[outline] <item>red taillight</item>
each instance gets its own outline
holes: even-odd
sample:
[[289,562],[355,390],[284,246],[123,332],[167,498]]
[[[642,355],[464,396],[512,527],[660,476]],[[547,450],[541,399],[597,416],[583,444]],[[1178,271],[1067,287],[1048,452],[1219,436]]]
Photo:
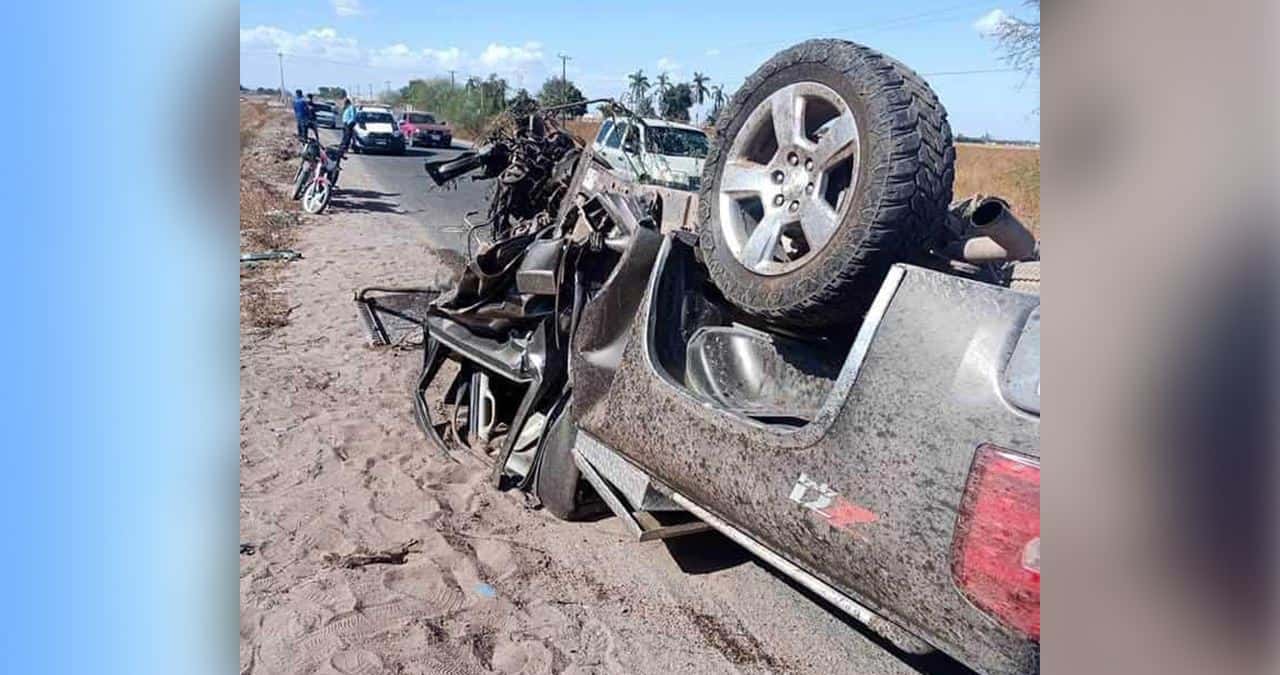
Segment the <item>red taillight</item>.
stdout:
[[1040,525],[1039,514],[1040,468],[1037,462],[992,445],[983,445],[978,448],[962,501],[955,539],[952,568],[957,585],[973,604],[1006,624],[1038,640],[1040,635]]

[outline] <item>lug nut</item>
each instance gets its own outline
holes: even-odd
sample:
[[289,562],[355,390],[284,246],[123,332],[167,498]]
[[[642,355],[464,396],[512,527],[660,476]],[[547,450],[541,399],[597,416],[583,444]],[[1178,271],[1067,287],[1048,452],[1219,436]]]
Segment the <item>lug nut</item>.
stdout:
[[785,179],[785,174],[781,170],[777,170],[772,173],[772,179],[775,184],[782,184]]
[[774,197],[773,202],[774,206],[778,207],[782,206],[785,200],[783,194],[779,194]]
[[811,159],[806,159],[805,163],[805,167],[806,171],[812,171],[814,164],[813,160]]
[[799,164],[799,158],[797,154],[791,151],[788,156],[788,162],[794,166]]
[[798,211],[800,205],[798,201],[792,201],[788,207],[791,212],[795,212]]
[[806,185],[805,189],[805,193],[808,194],[812,194],[815,188],[814,183],[810,183]]

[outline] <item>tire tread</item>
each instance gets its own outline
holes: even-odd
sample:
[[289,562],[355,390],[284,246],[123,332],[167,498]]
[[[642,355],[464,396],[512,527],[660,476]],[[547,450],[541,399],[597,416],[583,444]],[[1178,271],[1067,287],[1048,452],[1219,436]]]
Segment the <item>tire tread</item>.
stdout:
[[850,215],[843,227],[860,227],[864,232],[847,257],[828,256],[820,273],[797,278],[803,296],[792,301],[774,295],[758,303],[759,293],[735,280],[711,252],[716,245],[718,224],[710,212],[716,202],[714,173],[733,139],[717,137],[708,156],[700,194],[699,237],[712,279],[726,296],[744,309],[768,320],[802,326],[849,322],[857,319],[869,304],[890,266],[940,236],[953,191],[955,152],[947,114],[934,91],[918,74],[893,58],[850,41],[826,39],[806,41],[779,53],[749,77],[718,118],[726,125],[743,113],[748,99],[776,71],[799,64],[818,63],[833,67],[857,83],[871,118],[869,147],[864,146],[864,162],[871,162],[867,196],[859,213]]

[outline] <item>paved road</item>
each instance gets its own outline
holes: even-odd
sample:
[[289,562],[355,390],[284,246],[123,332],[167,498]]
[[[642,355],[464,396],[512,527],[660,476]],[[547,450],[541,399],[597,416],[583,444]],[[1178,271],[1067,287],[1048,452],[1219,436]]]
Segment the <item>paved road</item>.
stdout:
[[[456,188],[448,190],[437,188],[427,175],[423,165],[426,160],[452,159],[466,150],[456,142],[452,149],[415,147],[407,150],[405,155],[381,154],[350,154],[347,161],[357,161],[376,178],[381,190],[370,190],[365,197],[372,201],[395,204],[397,212],[404,213],[419,221],[436,247],[462,251],[465,247],[465,238],[461,228],[463,215],[469,211],[484,210],[491,181],[473,181],[468,177],[456,182]],[[340,131],[320,130],[323,141],[328,144],[339,144],[341,136]]]
[[[635,568],[627,572],[638,580],[665,587],[665,592],[679,598],[692,575],[698,579],[697,594],[724,607],[748,634],[760,637],[764,648],[793,655],[789,667],[766,663],[741,663],[743,673],[791,667],[801,672],[889,674],[965,672],[964,668],[942,656],[912,657],[886,649],[882,640],[813,595],[783,577],[728,540],[714,533],[666,543],[666,547],[638,546],[634,552]],[[459,181],[457,189],[445,191],[435,187],[425,173],[423,160],[454,158],[465,149],[456,146],[450,150],[413,148],[404,155],[351,155],[347,162],[357,162],[376,179],[376,187],[350,187],[367,207],[404,213],[418,220],[436,247],[462,251],[465,239],[458,229],[464,213],[485,207],[488,189],[488,182]],[[326,143],[339,143],[339,135],[327,129],[321,132]],[[711,636],[710,640],[730,639]]]

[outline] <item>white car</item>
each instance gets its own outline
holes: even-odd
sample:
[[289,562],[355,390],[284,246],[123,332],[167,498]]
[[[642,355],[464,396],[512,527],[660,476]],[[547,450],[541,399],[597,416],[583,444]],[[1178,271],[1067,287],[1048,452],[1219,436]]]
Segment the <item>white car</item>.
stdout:
[[608,118],[602,125],[593,144],[593,150],[613,167],[614,173],[623,178],[683,190],[696,191],[699,187],[703,165],[708,151],[708,138],[703,131],[691,125],[658,119],[643,119],[644,125],[635,124],[632,120]]
[[406,150],[405,138],[397,125],[391,109],[385,106],[364,105],[356,107],[354,135],[351,148],[356,152],[368,152],[377,151],[404,154]]
[[314,115],[317,126],[335,129],[339,127],[338,118],[338,114],[333,104],[326,102],[316,102],[314,108]]

